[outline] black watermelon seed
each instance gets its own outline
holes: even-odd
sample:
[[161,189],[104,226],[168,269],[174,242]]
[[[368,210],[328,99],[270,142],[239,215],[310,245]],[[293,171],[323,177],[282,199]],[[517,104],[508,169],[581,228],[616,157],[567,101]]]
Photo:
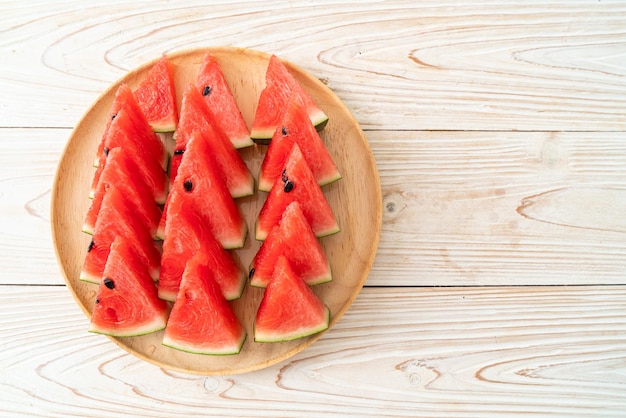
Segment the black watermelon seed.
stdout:
[[101,303],[100,302],[99,299],[96,299],[95,302],[97,304]]
[[193,184],[191,180],[186,180],[183,185],[186,192],[191,192],[193,188]]
[[287,136],[288,134],[287,128],[283,126],[282,129],[282,134],[283,136]]
[[117,115],[116,114],[112,114],[111,118],[112,120],[116,118]]
[[283,170],[281,177],[282,180],[285,184],[288,180],[288,176],[287,178],[286,170]]
[[174,151],[174,155],[181,155],[186,151],[183,149],[177,149]]
[[211,87],[207,85],[207,86],[204,87],[203,92],[202,91],[203,96],[208,96],[211,92],[212,91]]
[[108,157],[109,151],[110,151],[108,147],[104,147],[103,151],[106,157],[107,155]]
[[114,289],[115,285],[113,281],[109,278],[104,278],[103,281],[104,285],[109,289]]
[[255,270],[253,267],[249,272],[249,274],[248,278],[250,279],[254,276]]
[[292,191],[294,187],[294,183],[288,180],[285,183],[284,188],[284,192],[287,193],[291,192]]
[[93,240],[91,240],[88,246],[87,251],[88,252],[89,252],[94,248],[95,244]]

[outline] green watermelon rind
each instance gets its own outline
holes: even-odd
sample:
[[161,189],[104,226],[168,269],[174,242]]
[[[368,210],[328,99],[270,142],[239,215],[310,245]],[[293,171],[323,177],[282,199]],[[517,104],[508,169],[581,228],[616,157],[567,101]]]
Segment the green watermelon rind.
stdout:
[[[245,273],[244,275],[242,272],[242,276],[240,281],[240,285],[236,292],[229,293],[224,295],[224,296],[227,301],[233,301],[241,298],[245,289],[246,281]],[[174,292],[167,291],[163,289],[159,288],[158,291],[158,298],[171,302],[175,302],[177,294]]]
[[[332,281],[332,272],[330,262],[327,262],[328,272],[330,272],[326,275],[319,276],[313,279],[304,279],[308,286],[313,286],[325,283]],[[250,286],[258,288],[266,288],[268,284],[272,277],[266,277],[254,275],[250,281]],[[250,265],[250,269],[254,269],[254,264],[253,261]]]
[[[101,276],[96,276],[90,273],[83,270],[81,270],[79,276],[79,280],[83,282],[95,284],[99,284],[101,280]],[[152,277],[155,282],[158,280],[159,274],[158,270],[156,270],[152,268],[150,268],[150,277]]]
[[[262,145],[267,145],[270,143],[276,129],[276,126],[265,128],[254,128],[251,132],[250,138],[257,144]],[[318,132],[325,128],[329,120],[328,116],[320,108],[317,112],[309,113],[309,117]]]
[[271,333],[259,332],[259,331],[255,323],[254,332],[254,341],[261,343],[272,343],[289,341],[310,336],[319,333],[328,329],[330,322],[330,309],[325,305],[325,321],[315,326],[304,328],[288,333]]
[[[340,228],[337,223],[334,227],[319,231],[315,234],[317,238],[322,238],[340,232]],[[264,241],[269,233],[269,230],[261,230],[257,219],[255,223],[255,239],[258,241]]]
[[85,270],[81,270],[79,277],[79,280],[87,283],[98,284],[100,283],[101,277],[99,276],[94,276],[94,275],[84,271]]
[[149,323],[121,332],[120,330],[94,327],[92,323],[88,330],[89,332],[114,337],[131,337],[140,336],[160,331],[166,328],[166,316],[159,316]]
[[[269,192],[273,186],[273,182],[264,177],[260,174],[258,184],[258,191]],[[335,182],[341,179],[342,177],[340,173],[338,173],[335,175],[324,178],[318,180],[318,185],[321,187]]]
[[177,342],[172,339],[164,337],[162,343],[165,346],[176,350],[194,354],[217,356],[236,355],[240,353],[243,346],[247,338],[247,334],[244,330],[244,332],[241,339],[239,340],[237,345],[230,346],[230,348],[219,351],[206,351],[194,346],[187,343],[181,342]]

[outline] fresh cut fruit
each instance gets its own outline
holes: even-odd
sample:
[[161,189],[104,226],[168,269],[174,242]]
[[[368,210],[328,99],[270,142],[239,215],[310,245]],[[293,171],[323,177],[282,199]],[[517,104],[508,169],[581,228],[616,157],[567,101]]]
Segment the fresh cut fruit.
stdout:
[[164,54],[151,68],[142,82],[134,92],[135,97],[147,120],[150,125],[155,132],[171,132],[175,130],[178,119],[178,114],[176,100],[176,96],[172,65]]
[[214,116],[219,126],[230,140],[234,147],[238,149],[253,145],[248,128],[219,64],[211,54],[207,53],[204,57],[199,68],[196,81],[196,87],[203,97],[208,107]]
[[136,215],[134,207],[129,201],[127,196],[122,193],[115,185],[109,185],[104,195],[87,252],[80,275],[80,280],[99,284],[103,275],[106,262],[109,256],[111,244],[118,236],[122,236],[126,241],[134,245],[141,259],[141,263],[147,267],[150,276],[155,280],[159,278],[160,260],[160,252],[153,239],[149,230]]
[[293,76],[283,62],[277,56],[272,55],[269,61],[265,78],[266,84],[260,95],[251,131],[251,137],[256,143],[267,144],[272,137],[280,123],[281,116],[290,96],[294,94],[300,97],[311,121],[318,131],[323,129],[328,121],[327,115],[320,109],[310,96]]
[[219,285],[215,279],[213,263],[206,254],[199,252],[187,262],[176,298],[168,320],[163,339],[163,345],[176,349],[193,353],[213,355],[227,355],[239,353],[246,338],[246,333],[231,307],[224,297]]
[[274,226],[278,224],[286,207],[292,202],[297,201],[304,215],[316,236],[321,237],[338,232],[339,228],[332,211],[321,189],[308,166],[298,145],[294,143],[291,152],[286,161],[280,180],[275,182],[259,214],[256,224],[256,240],[264,240]]
[[184,93],[181,109],[181,116],[179,128],[176,134],[176,142],[174,154],[172,158],[171,179],[175,180],[184,155],[187,151],[187,146],[194,132],[198,133],[208,145],[217,168],[227,187],[232,197],[236,198],[254,194],[254,178],[241,157],[229,139],[219,126],[217,118],[207,106],[201,94],[194,85],[190,84]]
[[157,238],[157,228],[161,218],[161,210],[154,200],[154,186],[146,184],[147,179],[142,177],[135,161],[126,149],[120,147],[110,150],[90,207],[83,225],[83,231],[92,235],[98,215],[106,191],[110,185],[116,186],[127,198],[128,203],[132,205],[137,217],[150,232],[153,238]]
[[271,280],[268,284],[256,315],[254,326],[254,337],[256,342],[274,342],[291,340],[311,335],[323,331],[329,327],[330,311],[303,280],[295,274],[285,256],[279,256]]
[[286,158],[291,151],[293,144],[297,143],[318,184],[323,185],[328,184],[341,178],[340,174],[321,138],[311,122],[300,97],[293,94],[286,105],[286,109],[281,118],[280,124],[275,131],[262,163],[259,179],[259,190],[269,191],[276,180],[280,179]]
[[309,285],[314,285],[330,281],[332,277],[329,263],[323,250],[300,208],[300,204],[296,201],[289,204],[284,211],[279,223],[273,227],[252,261],[250,268],[251,285],[257,287],[266,287],[270,281],[279,256],[284,256],[288,261],[295,274],[297,275]]
[[240,298],[247,280],[244,272],[237,264],[230,253],[223,248],[213,235],[208,221],[197,207],[199,201],[194,200],[188,201],[181,195],[175,195],[168,202],[168,220],[165,227],[165,238],[163,242],[163,250],[158,288],[159,297],[166,300],[174,301],[179,290],[181,280],[187,262],[196,254],[200,253],[206,256],[203,263],[208,265],[214,272],[214,279],[219,284],[225,298],[229,300]]
[[108,130],[107,137],[103,139],[104,147],[99,159],[99,163],[93,178],[90,191],[90,198],[94,195],[106,163],[110,150],[117,148],[125,148],[136,162],[137,170],[133,175],[143,178],[152,189],[155,202],[160,204],[164,203],[167,195],[169,181],[162,164],[167,164],[167,153],[162,143],[154,132],[144,135],[134,127],[138,122],[132,120],[133,116],[126,106],[117,112],[116,116]]
[[[148,160],[156,160],[165,171],[168,165],[169,156],[160,138],[155,134],[128,85],[122,84],[117,90],[110,119],[107,123],[107,127],[98,147],[95,165],[99,165],[102,154],[107,154],[110,149],[120,146],[128,146],[133,148],[138,157]],[[120,117],[121,111],[124,117]]]
[[118,236],[110,246],[110,253],[104,269],[104,279],[100,282],[94,307],[92,313],[89,331],[102,334],[118,337],[138,336],[162,330],[165,326],[167,321],[167,303],[157,297],[157,289],[148,271],[149,266],[145,264],[143,258],[135,248],[135,243],[127,241],[123,236]]
[[[217,165],[209,143],[200,131],[195,131],[189,136],[191,137],[172,186],[168,200],[172,200],[176,195],[188,202],[195,201],[195,207],[199,209],[208,223],[215,238],[221,243],[224,248],[241,248],[244,244],[247,233],[247,225],[228,189],[224,178]],[[167,209],[161,222],[162,226],[166,224],[171,213],[168,202]],[[164,239],[168,236],[164,229],[163,234],[159,233]]]

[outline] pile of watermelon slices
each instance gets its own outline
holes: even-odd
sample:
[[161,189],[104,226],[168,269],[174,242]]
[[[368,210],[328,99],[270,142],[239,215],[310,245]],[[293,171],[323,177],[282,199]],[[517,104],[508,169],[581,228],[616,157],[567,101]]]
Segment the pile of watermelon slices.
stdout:
[[[219,355],[239,353],[247,335],[230,302],[241,297],[247,284],[265,289],[254,320],[254,341],[261,342],[285,341],[308,336],[329,328],[330,312],[310,287],[332,280],[331,267],[318,239],[340,230],[321,187],[342,178],[318,133],[329,119],[307,94],[278,57],[271,56],[251,131],[247,126],[217,61],[207,52],[198,70],[197,79],[183,90],[181,108],[177,106],[173,66],[165,56],[157,61],[134,92],[127,84],[118,87],[94,163],[96,167],[89,195],[92,200],[82,230],[92,236],[79,279],[98,285],[89,331],[117,337],[139,336],[163,330],[163,345],[192,353]],[[246,273],[233,252],[244,246],[249,231],[236,199],[255,194],[255,179],[237,150],[256,144],[268,144],[259,175],[257,189],[269,193],[255,223],[255,238],[263,242]],[[174,132],[175,143],[171,156],[167,151],[161,132]]]

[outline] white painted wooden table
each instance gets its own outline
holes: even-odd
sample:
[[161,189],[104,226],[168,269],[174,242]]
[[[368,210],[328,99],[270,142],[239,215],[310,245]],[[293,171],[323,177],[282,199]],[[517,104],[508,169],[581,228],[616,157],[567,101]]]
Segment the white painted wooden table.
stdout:
[[[118,2],[110,1],[0,2],[0,335],[0,416],[146,416],[505,416],[509,415],[626,416],[626,3],[617,1],[353,2]],[[230,45],[272,52],[303,67],[325,81],[350,108],[365,131],[378,164],[384,200],[383,229],[377,259],[364,289],[341,321],[312,346],[286,362],[253,373],[226,377],[200,377],[165,371],[129,355],[105,337],[87,333],[88,321],[71,298],[56,262],[50,231],[50,191],[57,162],[73,126],[104,89],[127,71],[166,52],[208,45]]]

